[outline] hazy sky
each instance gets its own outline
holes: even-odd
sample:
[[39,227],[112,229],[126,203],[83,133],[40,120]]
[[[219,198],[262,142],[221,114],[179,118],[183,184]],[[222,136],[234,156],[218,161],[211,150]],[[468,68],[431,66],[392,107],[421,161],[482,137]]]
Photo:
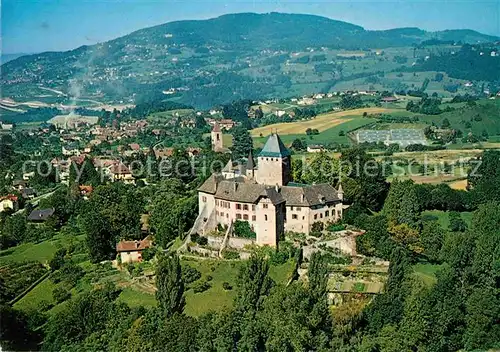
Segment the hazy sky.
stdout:
[[393,1],[355,0],[345,1],[332,0],[296,1],[292,0],[256,1],[242,1],[186,0],[182,1],[164,0],[1,0],[2,53],[26,53],[72,49],[85,44],[94,44],[124,35],[138,29],[175,20],[211,18],[225,13],[246,12],[279,12],[316,14],[361,25],[367,29],[384,29],[398,27],[418,27],[429,30],[464,28],[474,29],[484,33],[500,36],[500,0],[405,0]]

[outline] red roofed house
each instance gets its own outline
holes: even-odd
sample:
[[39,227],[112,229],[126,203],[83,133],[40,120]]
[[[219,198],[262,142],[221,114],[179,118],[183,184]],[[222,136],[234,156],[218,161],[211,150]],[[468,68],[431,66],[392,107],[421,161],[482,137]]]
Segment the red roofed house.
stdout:
[[3,212],[8,210],[17,211],[18,209],[18,197],[12,194],[8,194],[10,195],[0,197],[0,212]]
[[111,166],[109,170],[111,175],[113,179],[113,181],[123,181],[126,183],[132,183],[134,180],[133,176],[129,168],[123,164],[122,163],[118,163]]
[[140,149],[140,145],[136,143],[130,143],[129,146],[131,150],[135,151],[139,151]]
[[389,96],[391,97],[384,97],[382,98],[382,102],[389,103],[397,102],[399,99],[393,96]]
[[116,246],[116,251],[120,254],[121,263],[140,262],[142,261],[142,252],[143,250],[152,246],[152,241],[150,236],[148,236],[141,241],[127,241],[123,240],[119,242]]

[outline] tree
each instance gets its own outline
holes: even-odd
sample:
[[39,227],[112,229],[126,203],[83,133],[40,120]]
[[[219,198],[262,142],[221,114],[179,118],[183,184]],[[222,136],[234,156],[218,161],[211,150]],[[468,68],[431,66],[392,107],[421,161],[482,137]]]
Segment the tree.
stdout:
[[232,155],[233,160],[237,160],[244,157],[247,157],[253,148],[253,141],[247,129],[242,126],[238,126],[233,129],[233,146],[231,147]]
[[352,148],[343,151],[340,160],[342,171],[342,177],[341,181],[344,191],[344,200],[348,203],[358,203],[365,208],[375,211],[379,211],[382,207],[389,187],[389,185],[386,181],[385,169],[361,148]]
[[20,351],[37,350],[37,346],[40,341],[40,335],[30,329],[29,324],[28,317],[25,313],[2,304],[0,307],[0,342],[2,349],[13,351]]
[[306,182],[310,184],[317,183],[327,183],[333,185],[337,185],[340,175],[340,169],[338,160],[331,157],[325,152],[321,152],[319,153],[315,153],[311,160],[307,164],[302,175],[302,179]]
[[302,140],[298,138],[297,138],[292,142],[291,147],[291,148],[297,151],[303,151],[307,149],[307,144]]
[[171,317],[176,313],[182,313],[185,304],[184,291],[184,283],[182,279],[182,270],[178,256],[174,254],[174,255],[160,257],[157,265],[156,274],[156,285],[157,289],[156,296],[157,301],[160,308],[167,317]]
[[405,224],[414,228],[418,227],[419,223],[420,215],[419,202],[413,182],[411,180],[403,181],[394,180],[391,185],[383,210],[389,221],[398,224]]

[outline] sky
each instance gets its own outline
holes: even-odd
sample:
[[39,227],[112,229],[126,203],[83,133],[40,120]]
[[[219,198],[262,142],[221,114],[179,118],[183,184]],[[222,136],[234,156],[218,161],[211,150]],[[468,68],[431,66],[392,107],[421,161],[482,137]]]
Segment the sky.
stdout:
[[1,44],[2,54],[29,53],[70,50],[83,45],[94,44],[122,36],[139,29],[177,20],[190,19],[205,19],[228,13],[247,12],[278,12],[315,14],[360,25],[367,29],[386,29],[400,27],[417,27],[427,30],[460,29],[465,28],[472,29],[488,34],[500,36],[500,0],[387,0],[383,1],[365,0],[315,0],[311,1],[285,0],[231,0],[186,0],[182,1],[176,0],[1,0]]

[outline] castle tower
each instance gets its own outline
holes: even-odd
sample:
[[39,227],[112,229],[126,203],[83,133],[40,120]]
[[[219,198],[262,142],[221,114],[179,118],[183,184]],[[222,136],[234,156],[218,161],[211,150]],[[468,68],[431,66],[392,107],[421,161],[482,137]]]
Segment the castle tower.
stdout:
[[340,200],[343,200],[344,196],[343,187],[342,189],[342,185],[340,182],[338,187],[337,194],[337,195]]
[[218,152],[223,150],[223,141],[222,134],[220,126],[216,121],[211,132],[211,136],[212,150]]
[[281,186],[286,185],[291,181],[291,163],[290,152],[284,145],[277,133],[273,133],[269,137],[264,146],[261,152],[258,156],[258,168],[256,176],[256,180],[260,184],[272,185],[273,186],[277,185]]
[[253,180],[255,177],[255,165],[253,157],[253,153],[252,150],[250,150],[246,166],[246,174],[247,178]]

